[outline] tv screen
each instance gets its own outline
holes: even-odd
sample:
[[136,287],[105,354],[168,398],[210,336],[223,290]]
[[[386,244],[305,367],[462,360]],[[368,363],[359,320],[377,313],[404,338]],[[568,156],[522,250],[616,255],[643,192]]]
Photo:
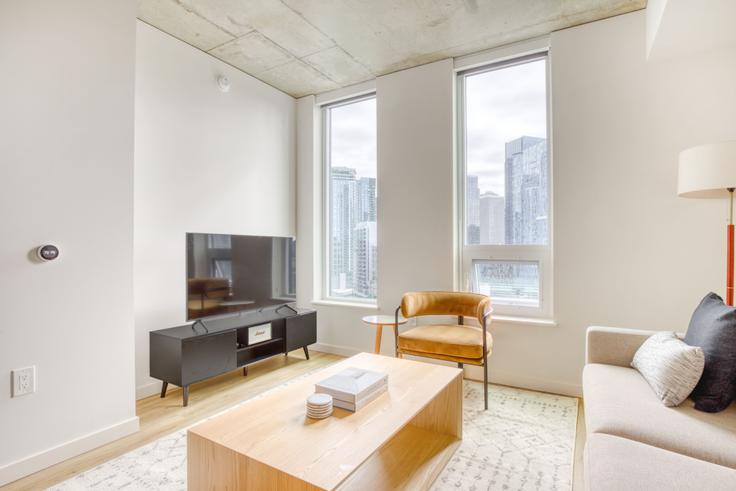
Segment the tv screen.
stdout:
[[296,298],[295,239],[287,237],[246,236],[197,233],[187,233],[187,320],[262,308],[293,302]]

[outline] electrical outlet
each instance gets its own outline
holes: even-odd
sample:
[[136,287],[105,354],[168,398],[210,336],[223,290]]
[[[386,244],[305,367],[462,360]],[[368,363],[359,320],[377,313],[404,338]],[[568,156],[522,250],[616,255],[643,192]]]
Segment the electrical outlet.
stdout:
[[12,378],[12,397],[17,397],[33,393],[36,391],[36,373],[35,366],[32,366],[19,369],[11,370]]

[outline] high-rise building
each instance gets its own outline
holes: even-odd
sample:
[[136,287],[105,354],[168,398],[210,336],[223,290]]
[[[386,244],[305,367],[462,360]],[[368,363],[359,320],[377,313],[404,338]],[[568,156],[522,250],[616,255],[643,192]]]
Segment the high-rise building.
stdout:
[[355,205],[357,194],[357,174],[355,169],[344,167],[332,167],[331,174],[331,213],[330,217],[331,239],[330,288],[332,294],[338,296],[350,296],[352,292],[353,277],[352,273],[353,267],[353,230],[357,222],[355,214]]
[[465,192],[466,196],[466,244],[480,244],[480,204],[479,200],[480,194],[478,183],[478,176],[469,174],[468,173],[466,183],[466,188]]
[[505,240],[505,198],[493,192],[489,191],[480,195],[479,206],[480,235],[478,243],[485,244],[504,244]]
[[538,137],[523,136],[505,144],[505,244],[546,244],[548,240],[548,208],[549,204],[548,187],[548,150],[546,140]]
[[360,177],[357,182],[356,204],[357,222],[376,222],[376,178],[368,177]]
[[354,296],[365,298],[375,298],[377,287],[377,248],[376,225],[375,221],[357,223],[354,231],[355,249],[353,257],[354,262],[353,266],[354,278]]
[[369,177],[358,177],[356,169],[346,167],[332,167],[331,172],[331,192],[332,196],[330,222],[331,235],[330,276],[330,294],[334,296],[350,297],[375,298],[377,273],[375,265],[377,249],[376,232],[376,179]]

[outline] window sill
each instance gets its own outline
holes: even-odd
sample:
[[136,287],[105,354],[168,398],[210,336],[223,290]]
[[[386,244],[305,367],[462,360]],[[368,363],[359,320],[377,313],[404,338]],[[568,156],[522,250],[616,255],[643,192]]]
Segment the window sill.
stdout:
[[311,305],[354,308],[370,310],[378,310],[378,305],[374,303],[366,303],[345,301],[320,299],[321,300],[312,300]]
[[491,315],[492,323],[507,324],[524,325],[540,327],[555,327],[558,325],[555,319],[524,317],[505,315]]

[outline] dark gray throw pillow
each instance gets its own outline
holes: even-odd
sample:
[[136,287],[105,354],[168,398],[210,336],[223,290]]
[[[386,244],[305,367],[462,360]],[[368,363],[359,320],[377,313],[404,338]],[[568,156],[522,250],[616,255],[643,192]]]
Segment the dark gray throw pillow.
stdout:
[[718,412],[726,409],[736,396],[736,308],[725,305],[721,297],[711,291],[700,303],[694,312],[684,339],[686,344],[702,348],[705,356],[705,363],[703,375],[690,396],[694,401],[696,409],[707,412]]

